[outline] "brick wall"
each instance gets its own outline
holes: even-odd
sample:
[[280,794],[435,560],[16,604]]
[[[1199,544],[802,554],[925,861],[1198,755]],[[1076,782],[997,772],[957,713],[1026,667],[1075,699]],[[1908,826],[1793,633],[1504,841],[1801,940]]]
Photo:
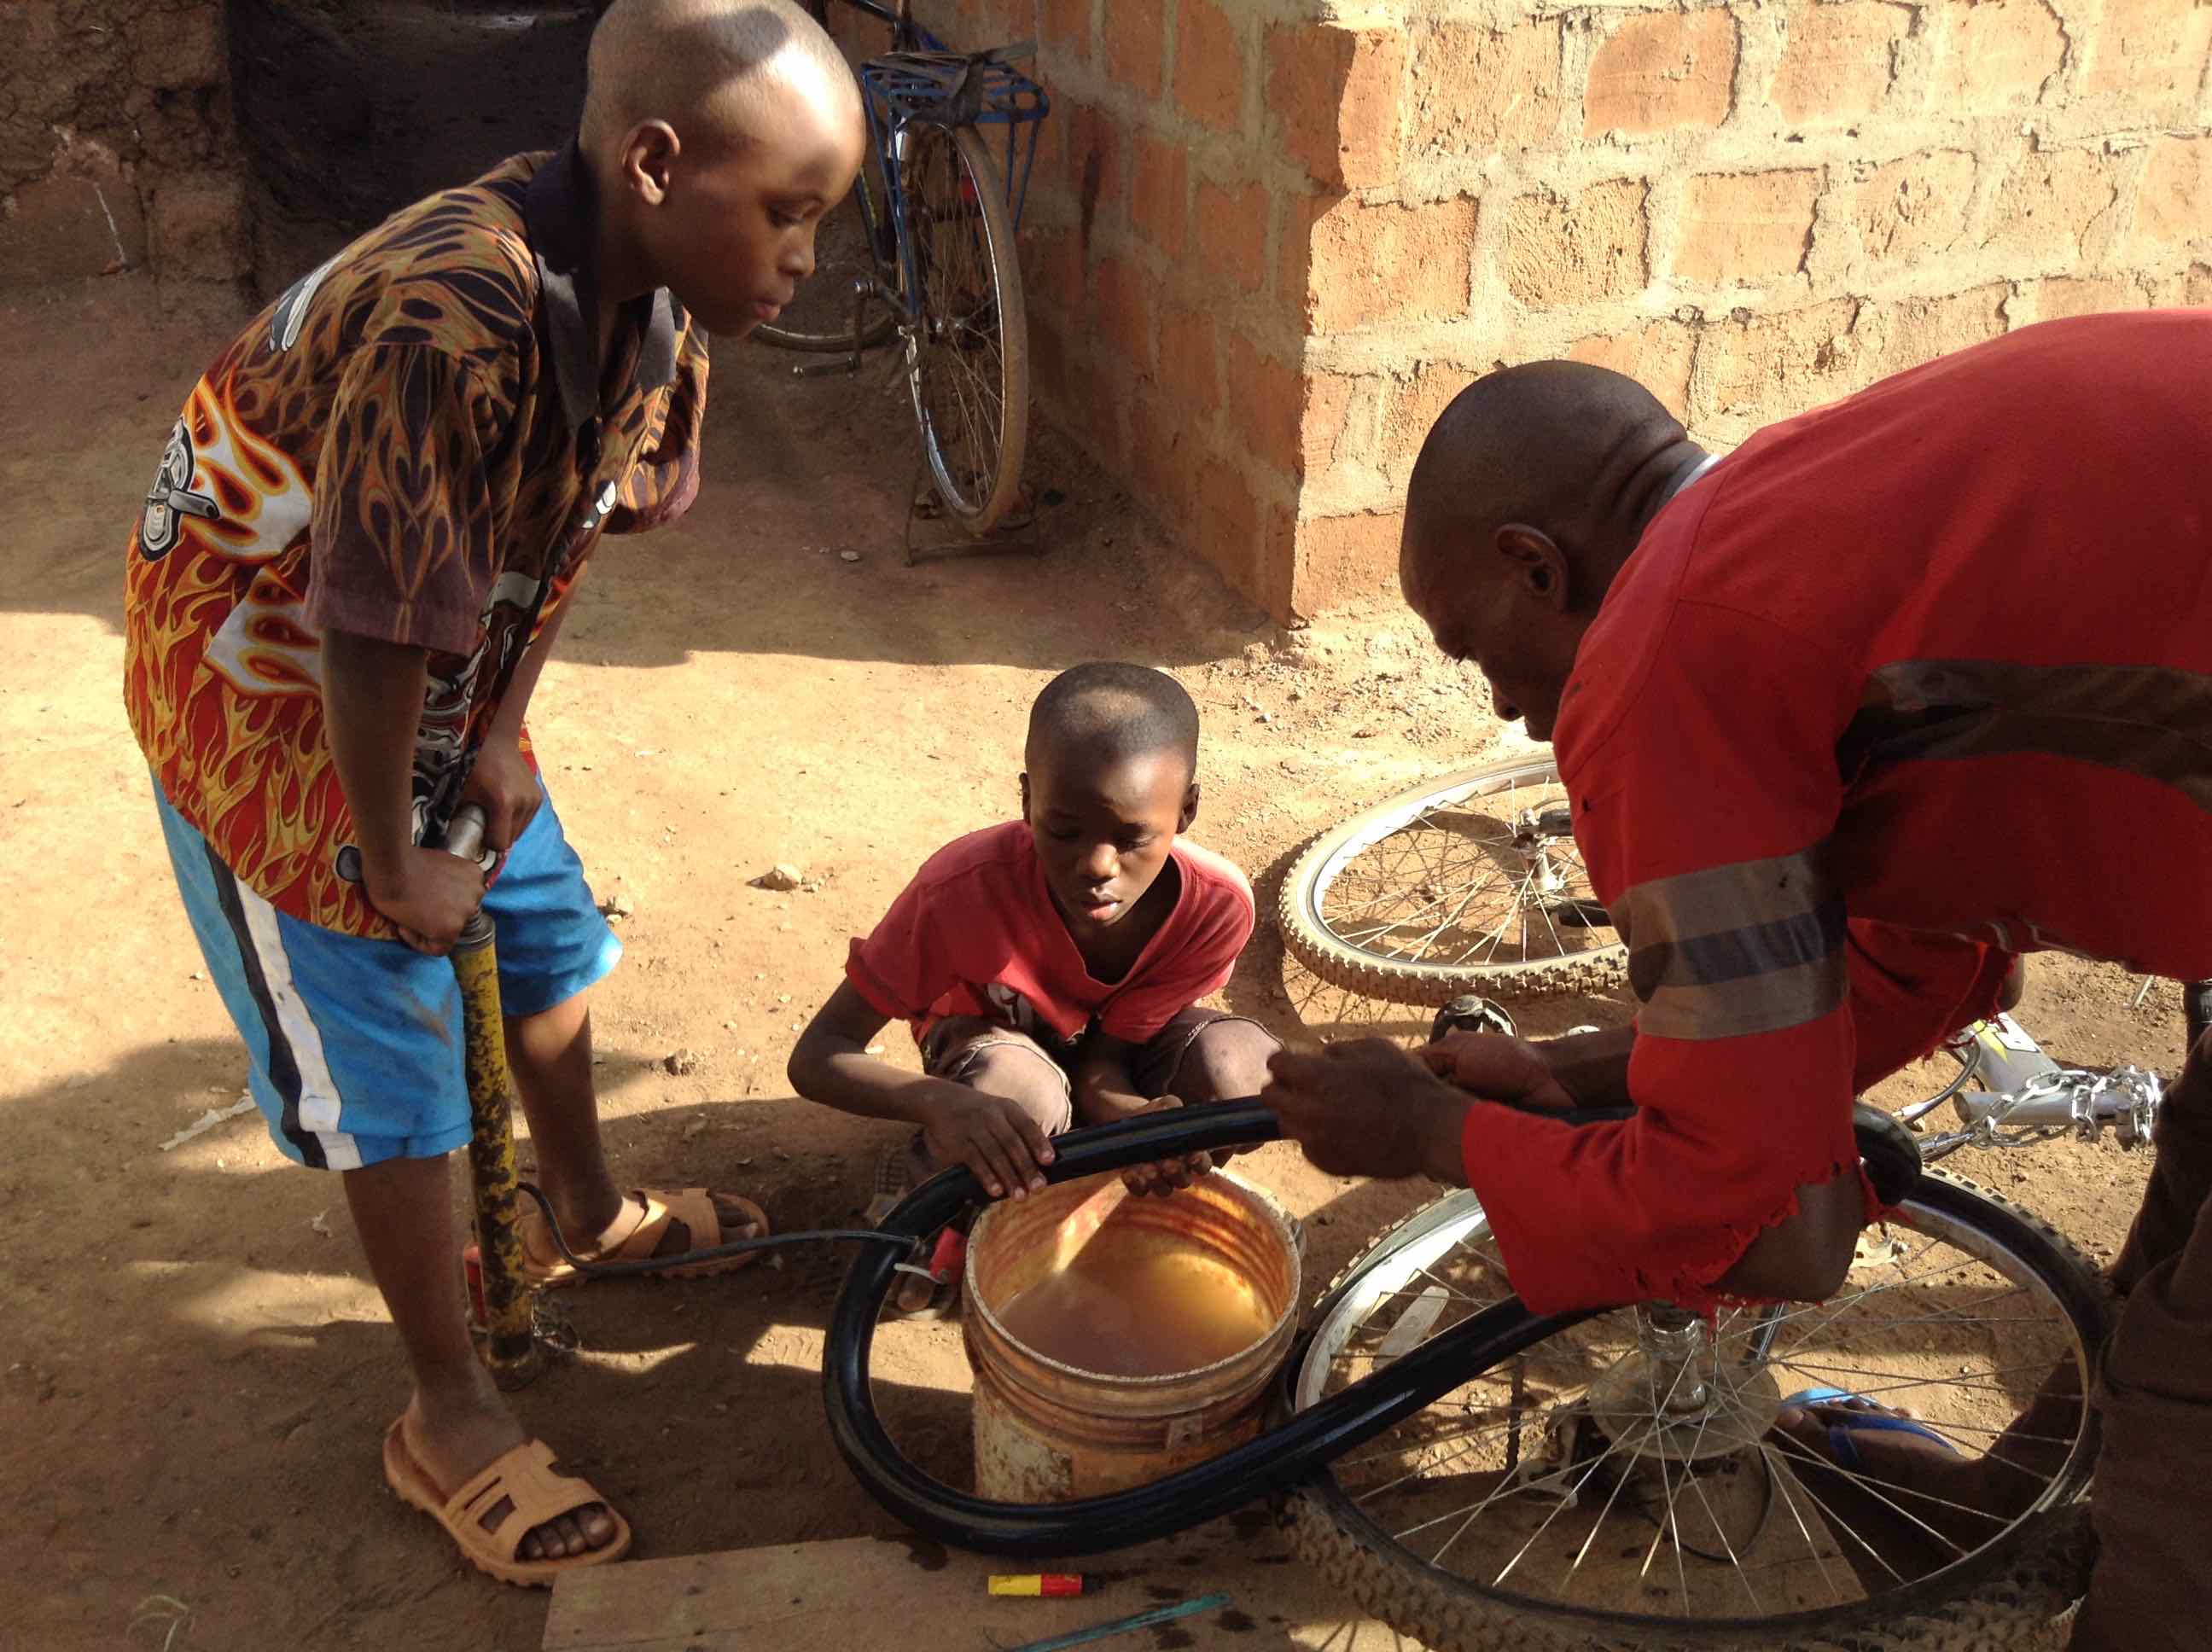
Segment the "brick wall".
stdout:
[[246,271],[245,195],[228,108],[221,8],[216,0],[32,0],[7,6],[5,60],[0,60],[0,290],[144,267],[180,279],[234,280]]
[[1390,584],[1404,482],[1430,421],[1462,386],[1498,363],[1565,354],[1635,374],[1715,446],[1922,360],[2043,318],[2100,309],[2212,301],[2212,0],[1783,0],[1559,5],[1539,0],[1383,1],[1358,11],[1291,0],[963,0],[953,32],[964,41],[1036,36],[1056,102],[1024,235],[1024,261],[1042,405],[1134,486],[1139,501],[1281,618]]

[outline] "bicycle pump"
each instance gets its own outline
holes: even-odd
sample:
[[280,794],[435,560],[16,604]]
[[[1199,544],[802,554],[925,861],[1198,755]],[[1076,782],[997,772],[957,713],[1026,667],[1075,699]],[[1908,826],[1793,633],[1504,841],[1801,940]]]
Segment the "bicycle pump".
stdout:
[[[539,1374],[543,1364],[534,1333],[534,1294],[526,1286],[519,1221],[519,1182],[513,1127],[513,1086],[506,1054],[494,923],[480,907],[463,928],[450,955],[462,999],[465,1078],[471,1108],[470,1169],[481,1304],[487,1333],[486,1361],[500,1389],[509,1392],[525,1387]],[[459,810],[443,840],[447,851],[473,861],[481,856],[486,816],[471,804]]]

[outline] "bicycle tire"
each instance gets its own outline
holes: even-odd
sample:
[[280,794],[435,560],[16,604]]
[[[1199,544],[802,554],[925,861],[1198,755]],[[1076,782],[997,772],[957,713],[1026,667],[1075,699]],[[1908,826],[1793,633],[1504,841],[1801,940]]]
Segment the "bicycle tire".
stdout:
[[[1028,431],[1030,377],[1025,305],[1006,185],[975,128],[907,127],[908,149],[900,166],[908,212],[900,229],[919,289],[910,296],[923,336],[909,343],[908,385],[929,475],[950,516],[971,535],[985,535],[1005,518],[1019,496]],[[949,224],[971,228],[954,231],[942,246],[933,231]],[[993,358],[979,373],[961,365],[977,355]],[[988,281],[988,292],[967,290],[964,282]],[[963,390],[975,392],[973,410]],[[957,411],[945,414],[947,398]]]
[[[873,160],[856,179],[847,199],[817,228],[816,269],[775,322],[757,324],[751,336],[771,347],[804,353],[842,353],[855,349],[852,324],[854,281],[878,277],[875,252],[883,228],[868,177]],[[858,347],[865,349],[882,344],[894,331],[894,318],[889,307],[879,301],[864,309]]]
[[1521,762],[1472,766],[1397,793],[1316,836],[1297,857],[1282,882],[1277,910],[1284,946],[1302,965],[1323,981],[1363,996],[1409,1005],[1439,1006],[1469,991],[1516,1000],[1600,994],[1626,977],[1626,948],[1617,941],[1534,960],[1449,963],[1398,957],[1343,939],[1328,926],[1323,906],[1335,880],[1363,850],[1383,841],[1434,810],[1502,789],[1557,781],[1557,765],[1547,757]]
[[[1543,1603],[1486,1589],[1423,1561],[1397,1545],[1326,1468],[1285,1498],[1282,1516],[1294,1551],[1382,1622],[1438,1652],[1705,1652],[1722,1645],[1800,1652],[1996,1652],[2033,1625],[2057,1619],[2084,1591],[2094,1547],[2082,1492],[2094,1463],[2096,1415],[2090,1407],[2069,1457],[2036,1512],[1972,1555],[1873,1601],[1753,1620],[1705,1620],[1692,1629],[1664,1619]],[[1999,1245],[2049,1288],[2093,1361],[2111,1328],[2112,1296],[2095,1265],[2057,1230],[1993,1191],[1939,1169],[1927,1169],[1904,1202],[1932,1209]],[[1480,1216],[1471,1192],[1446,1193],[1381,1234],[1324,1290],[1312,1316],[1316,1331],[1363,1278],[1470,1207]],[[1305,1364],[1322,1344],[1311,1336],[1292,1357]],[[1295,1405],[1304,1374],[1294,1371],[1288,1386]]]

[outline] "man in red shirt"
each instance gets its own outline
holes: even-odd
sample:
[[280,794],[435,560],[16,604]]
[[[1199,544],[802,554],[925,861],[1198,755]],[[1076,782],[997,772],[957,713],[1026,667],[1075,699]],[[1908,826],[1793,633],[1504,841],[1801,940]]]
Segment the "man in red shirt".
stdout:
[[[2089,317],[2037,326],[1893,377],[1844,402],[1774,426],[1717,462],[1633,382],[1599,368],[1546,361],[1496,373],[1462,392],[1431,431],[1410,484],[1401,568],[1404,592],[1443,650],[1480,667],[1501,714],[1553,741],[1592,882],[1630,946],[1636,1028],[1544,1046],[1464,1039],[1419,1065],[1372,1042],[1277,1062],[1267,1099],[1323,1169],[1463,1180],[1481,1196],[1515,1285],[1533,1308],[1830,1294],[1875,1202],[1856,1168],[1851,1096],[1989,1007],[2013,956],[2057,946],[2183,980],[2212,975],[2212,452],[2203,414],[2212,311]],[[2114,1274],[2128,1301],[2099,1387],[2106,1433],[2094,1499],[2102,1552],[2076,1649],[2195,1645],[2212,1595],[2192,1535],[2205,1529],[2212,1443],[2212,1048],[2200,1043],[2173,1094],[2147,1201]],[[1638,1103],[1632,1121],[1579,1129],[1480,1099],[1498,1101]],[[2115,837],[2124,835],[2131,877],[2114,874]]]

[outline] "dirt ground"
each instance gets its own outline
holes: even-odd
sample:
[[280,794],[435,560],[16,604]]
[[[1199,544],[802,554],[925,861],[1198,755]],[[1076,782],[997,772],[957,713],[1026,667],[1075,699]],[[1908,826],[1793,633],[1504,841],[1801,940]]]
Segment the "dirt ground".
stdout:
[[[124,278],[0,307],[0,350],[18,392],[0,406],[0,477],[19,506],[0,604],[0,860],[10,884],[1,942],[0,1252],[11,1281],[0,1360],[0,1471],[22,1561],[0,1580],[0,1644],[49,1649],[161,1645],[184,1602],[173,1648],[536,1648],[546,1600],[465,1572],[437,1529],[384,1494],[375,1444],[404,1398],[404,1370],[332,1179],[284,1163],[249,1115],[164,1153],[158,1143],[241,1092],[245,1062],[185,925],[120,701],[119,563],[132,516],[184,392],[236,317]],[[1206,718],[1199,837],[1252,872],[1266,912],[1290,852],[1349,810],[1508,739],[1407,616],[1376,610],[1284,635],[1144,523],[1127,500],[1047,437],[1032,473],[1066,498],[1046,512],[1047,556],[902,564],[897,549],[912,440],[902,404],[875,380],[793,384],[764,349],[719,354],[705,493],[686,522],[647,539],[608,542],[539,691],[533,732],[563,817],[602,896],[628,896],[627,960],[596,999],[605,1127],[619,1172],[748,1191],[785,1230],[848,1221],[888,1131],[794,1099],[782,1077],[792,1035],[837,981],[845,947],[944,840],[1012,814],[1025,706],[1050,671],[1085,658],[1128,657],[1176,671]],[[650,1557],[896,1531],[846,1475],[823,1430],[817,1376],[823,1324],[845,1259],[825,1250],[726,1280],[590,1288],[569,1302],[585,1352],[520,1397],[523,1417],[623,1507]],[[2125,976],[2062,960],[2039,965],[2021,1017],[2062,1058],[2178,1064],[2179,997],[2163,985],[2136,1011]],[[2140,1188],[2143,1161],[2064,1144],[2031,1154],[1954,1161],[2109,1255]],[[1278,1145],[1243,1162],[1311,1224],[1310,1281],[1428,1190],[1339,1182]],[[948,1467],[965,1451],[965,1380],[954,1331],[910,1327],[890,1349],[888,1408]],[[1224,1000],[1297,1039],[1398,1020],[1304,979],[1264,922]],[[803,865],[819,890],[769,895],[745,881],[779,860]],[[1527,1017],[1533,1031],[1627,1015],[1605,1001]],[[698,1060],[683,1078],[663,1066],[680,1048]]]

